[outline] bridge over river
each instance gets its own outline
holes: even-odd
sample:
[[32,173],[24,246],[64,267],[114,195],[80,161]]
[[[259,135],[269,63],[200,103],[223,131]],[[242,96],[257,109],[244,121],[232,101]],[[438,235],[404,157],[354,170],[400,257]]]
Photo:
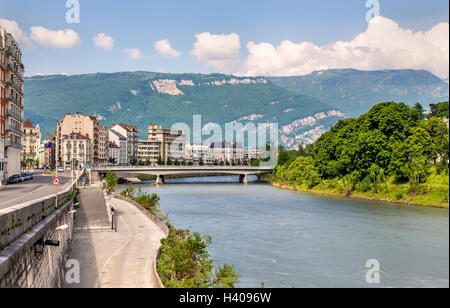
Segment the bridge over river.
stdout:
[[122,178],[133,177],[140,175],[153,175],[157,177],[156,184],[164,184],[164,177],[170,175],[184,175],[188,176],[193,175],[221,174],[226,175],[240,175],[240,183],[248,183],[248,176],[263,173],[272,172],[274,169],[270,166],[252,167],[248,166],[175,166],[139,167],[132,167],[128,166],[124,167],[116,167],[107,166],[103,167],[90,168],[91,180],[95,180],[99,179],[100,175],[105,174],[110,170],[114,172],[117,176]]

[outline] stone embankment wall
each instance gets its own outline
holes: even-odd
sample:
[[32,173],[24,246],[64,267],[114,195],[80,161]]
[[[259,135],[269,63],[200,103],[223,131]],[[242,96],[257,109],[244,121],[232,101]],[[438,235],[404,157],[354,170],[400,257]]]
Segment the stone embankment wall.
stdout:
[[[69,190],[59,193],[58,200],[58,206],[56,206],[55,197],[47,197],[0,211],[0,288],[48,288],[61,287],[64,280],[65,265],[68,257],[70,243],[72,238],[74,215],[72,211],[74,207],[74,200],[68,200]],[[40,239],[44,239],[59,241],[59,247],[39,245]],[[69,228],[59,231],[54,231],[65,224]]]

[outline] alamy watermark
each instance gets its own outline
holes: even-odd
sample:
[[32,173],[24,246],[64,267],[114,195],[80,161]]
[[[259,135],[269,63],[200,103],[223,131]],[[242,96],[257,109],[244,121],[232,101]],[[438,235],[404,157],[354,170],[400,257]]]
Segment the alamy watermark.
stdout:
[[380,284],[381,282],[381,274],[383,273],[380,262],[376,259],[371,259],[366,262],[366,267],[367,269],[365,277],[367,283],[370,284]]
[[80,23],[80,4],[78,0],[67,0],[66,3],[66,8],[70,8],[69,9],[66,14],[65,18],[67,23],[71,24],[76,23]]
[[278,123],[253,123],[249,122],[245,126],[238,122],[234,122],[225,124],[225,131],[222,126],[216,123],[209,123],[202,126],[202,119],[201,115],[194,115],[192,129],[187,123],[176,123],[171,128],[172,131],[182,131],[183,135],[178,136],[169,149],[171,156],[175,158],[182,158],[183,153],[180,152],[178,145],[187,142],[197,145],[210,146],[215,143],[220,143],[225,142],[229,144],[232,143],[238,149],[257,150],[261,161],[260,167],[270,167],[275,168],[278,163],[279,132]]
[[66,266],[65,282],[70,285],[75,284],[80,284],[81,280],[80,279],[80,265],[79,261],[74,259],[71,259],[66,262]]
[[366,19],[367,23],[369,23],[375,18],[379,16],[380,16],[380,2],[377,0],[367,0],[366,5],[367,8],[369,8],[369,10],[366,14]]

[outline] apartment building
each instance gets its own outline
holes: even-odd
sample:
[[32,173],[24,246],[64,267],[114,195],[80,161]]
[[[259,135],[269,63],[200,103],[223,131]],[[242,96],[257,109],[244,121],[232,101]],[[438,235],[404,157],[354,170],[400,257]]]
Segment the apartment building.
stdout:
[[7,32],[0,25],[0,184],[10,176],[20,173],[21,169],[21,158],[23,131],[23,111],[24,113],[23,97],[24,67],[22,61],[22,54],[19,46],[16,42],[12,35]]
[[30,120],[26,120],[24,124],[23,146],[21,156],[21,161],[25,163],[34,162],[36,166],[38,163],[38,156],[39,148],[41,144],[41,134],[39,125],[33,126]]
[[137,128],[130,125],[122,124],[116,124],[118,125],[113,125],[110,131],[113,131],[126,138],[127,146],[127,164],[129,164],[132,158],[138,159],[138,156],[139,132]]
[[[120,157],[120,147],[114,142],[109,141],[109,160],[111,159],[115,160],[115,165],[119,165]],[[111,164],[111,162],[107,162],[110,164]]]
[[[113,130],[109,130],[109,138],[110,144],[112,143],[118,146],[119,155],[117,159],[117,163],[120,165],[127,165],[128,163],[128,157],[127,142],[127,138],[122,135],[119,133]],[[110,152],[110,156],[111,158],[111,154]]]
[[242,144],[234,142],[229,142],[223,141],[225,142],[215,142],[211,144],[210,149],[214,156],[214,160],[223,162],[242,161],[245,159],[244,154],[244,149]]
[[98,164],[107,164],[109,160],[109,149],[108,151],[109,143],[109,132],[106,126],[102,125],[99,129],[99,151]]
[[204,164],[208,165],[212,165],[214,162],[214,154],[212,150],[210,150],[210,146],[188,143],[186,145],[186,162],[190,163],[191,162],[194,164],[199,164],[202,160]]
[[163,129],[161,125],[153,125],[151,122],[148,127],[148,140],[149,142],[154,140],[160,142],[160,146],[159,155],[163,161],[167,162],[169,158],[172,160],[178,159],[179,160],[185,158],[185,146],[186,142],[185,137],[185,133],[182,131],[176,131],[167,129]]
[[64,135],[62,139],[62,166],[68,167],[73,165],[75,167],[81,165],[89,164],[92,161],[91,156],[91,142],[89,138],[79,133],[71,133],[68,135]]
[[63,138],[74,133],[87,137],[90,141],[90,160],[87,164],[95,164],[93,165],[103,164],[107,162],[109,154],[107,148],[109,141],[109,136],[105,127],[101,127],[98,120],[95,117],[84,115],[81,111],[74,114],[66,114],[61,121],[57,123],[56,139],[57,149],[57,161],[58,165],[63,165]]
[[161,160],[162,158],[161,153],[162,147],[162,143],[160,140],[155,139],[151,140],[139,140],[138,159],[140,161],[146,162],[152,164],[157,164],[161,156]]

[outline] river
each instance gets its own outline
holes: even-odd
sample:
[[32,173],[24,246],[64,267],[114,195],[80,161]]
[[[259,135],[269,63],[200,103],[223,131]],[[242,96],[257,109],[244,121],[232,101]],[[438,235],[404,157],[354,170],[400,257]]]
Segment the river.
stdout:
[[[175,226],[179,228],[189,228],[193,231],[212,236],[213,243],[208,250],[216,264],[226,263],[235,265],[238,272],[242,275],[239,287],[260,287],[262,281],[266,287],[421,287],[449,287],[449,210],[404,206],[383,202],[327,197],[279,189],[263,183],[257,183],[256,177],[247,185],[239,184],[236,177],[170,179],[165,186],[140,186],[143,191],[160,194],[161,207]],[[366,261],[376,259],[380,265],[381,279],[379,284],[368,284],[366,280]]]

